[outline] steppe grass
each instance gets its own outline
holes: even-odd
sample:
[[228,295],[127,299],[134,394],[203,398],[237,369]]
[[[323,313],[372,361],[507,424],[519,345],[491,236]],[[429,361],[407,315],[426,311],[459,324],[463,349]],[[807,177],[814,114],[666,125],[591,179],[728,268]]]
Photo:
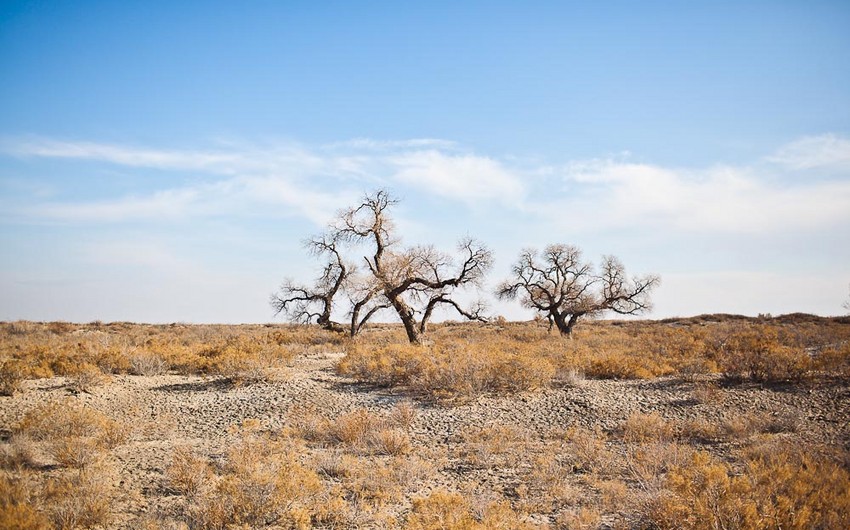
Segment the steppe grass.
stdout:
[[[753,413],[718,419],[674,420],[652,412],[630,414],[608,431],[571,425],[541,433],[504,423],[459,423],[443,447],[432,447],[419,422],[424,407],[470,401],[482,395],[506,396],[547,387],[572,387],[594,378],[635,379],[664,376],[680,379],[683,396],[699,407],[722,407],[730,384],[760,387],[846,383],[850,365],[850,325],[844,321],[793,317],[758,320],[710,316],[661,322],[590,322],[580,325],[572,339],[564,339],[535,324],[435,324],[424,346],[408,346],[399,327],[376,326],[354,341],[304,326],[145,326],[129,324],[0,323],[0,394],[27,392],[27,379],[61,375],[73,391],[94,393],[110,374],[157,376],[165,373],[204,374],[246,383],[274,380],[274,373],[297,355],[345,351],[337,371],[361,382],[392,389],[399,404],[386,409],[361,408],[339,413],[303,406],[284,410],[286,428],[276,430],[243,424],[223,454],[210,454],[190,445],[178,445],[165,467],[162,488],[177,499],[174,512],[130,523],[153,528],[396,528],[711,529],[850,528],[850,457],[842,446],[823,446],[806,438],[806,420],[790,409],[781,416]],[[129,438],[127,427],[79,402],[80,397],[35,406],[9,429],[9,438],[0,443],[0,528],[104,528],[113,523],[118,498],[114,451]]]

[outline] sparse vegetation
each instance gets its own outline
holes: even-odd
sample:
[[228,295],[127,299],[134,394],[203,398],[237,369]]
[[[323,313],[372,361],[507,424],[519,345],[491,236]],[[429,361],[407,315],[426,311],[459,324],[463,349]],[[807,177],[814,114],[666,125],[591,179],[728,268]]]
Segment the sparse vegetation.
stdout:
[[[0,446],[0,528],[318,528],[625,529],[734,527],[749,530],[788,528],[844,528],[850,516],[847,440],[849,411],[843,401],[850,362],[850,321],[796,316],[754,319],[712,316],[656,322],[580,322],[569,340],[547,330],[547,323],[434,323],[426,341],[412,346],[402,326],[372,325],[352,341],[314,327],[270,326],[145,326],[128,324],[0,323],[2,372],[11,389],[0,401],[8,427]],[[165,407],[134,404],[138,392],[164,398]],[[226,413],[243,419],[232,425],[220,419]]]

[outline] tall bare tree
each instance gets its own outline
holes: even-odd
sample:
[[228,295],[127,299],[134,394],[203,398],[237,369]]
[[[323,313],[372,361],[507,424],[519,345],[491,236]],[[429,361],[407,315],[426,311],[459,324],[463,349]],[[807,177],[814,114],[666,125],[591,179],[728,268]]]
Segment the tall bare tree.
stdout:
[[472,239],[464,239],[459,245],[461,255],[459,266],[453,257],[430,246],[399,248],[399,241],[389,209],[398,202],[382,189],[373,194],[365,196],[361,204],[342,213],[330,231],[336,237],[353,243],[366,244],[371,250],[363,259],[375,282],[376,287],[389,306],[393,308],[402,322],[410,342],[418,344],[437,305],[448,305],[467,318],[483,319],[480,309],[465,310],[451,297],[456,289],[468,285],[478,285],[492,265],[492,254],[485,246]]
[[598,274],[592,263],[583,260],[580,249],[572,245],[554,244],[546,247],[542,254],[532,249],[523,251],[512,269],[512,277],[499,285],[495,294],[501,299],[520,299],[524,306],[534,309],[547,317],[558,329],[561,335],[571,336],[574,327],[581,317],[596,315],[609,311],[624,315],[636,315],[651,309],[650,292],[661,283],[657,275],[629,278],[621,262],[615,256],[603,256]]
[[[307,241],[309,251],[326,259],[323,271],[313,286],[306,286],[287,281],[270,301],[278,313],[284,312],[290,320],[307,323],[314,322],[328,329],[347,332],[354,337],[378,311],[392,308],[402,322],[410,342],[418,343],[437,307],[444,306],[453,309],[466,318],[485,321],[483,303],[478,303],[471,308],[464,308],[454,297],[456,290],[467,286],[478,286],[493,262],[491,252],[482,244],[470,238],[460,241],[458,258],[439,251],[432,246],[402,247],[389,211],[398,202],[383,190],[365,196],[360,204],[339,214],[324,235]],[[348,329],[331,319],[335,304],[343,294],[347,297],[349,322]],[[361,269],[343,257],[342,247],[368,250],[362,258],[365,268]]]
[[345,327],[332,319],[335,298],[340,294],[351,273],[351,266],[345,262],[339,248],[339,241],[327,235],[321,235],[308,240],[304,243],[309,253],[325,259],[321,274],[312,285],[299,284],[289,279],[284,280],[278,291],[271,296],[270,302],[276,314],[284,313],[290,321],[305,324],[316,323],[325,329],[337,332],[345,332]]

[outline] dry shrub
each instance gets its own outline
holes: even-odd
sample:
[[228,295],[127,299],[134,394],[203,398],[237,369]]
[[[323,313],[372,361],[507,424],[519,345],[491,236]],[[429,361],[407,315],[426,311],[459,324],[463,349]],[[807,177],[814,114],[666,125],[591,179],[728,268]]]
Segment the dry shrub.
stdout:
[[145,376],[154,376],[161,375],[167,372],[168,368],[168,363],[159,355],[143,350],[134,352],[129,358],[130,368],[130,373],[134,375]]
[[23,419],[13,428],[13,436],[34,441],[61,466],[82,468],[99,461],[108,450],[124,442],[127,435],[127,428],[102,413],[79,405],[69,399],[38,406],[25,415]]
[[812,360],[805,350],[799,347],[782,344],[779,333],[775,328],[762,326],[733,333],[722,348],[719,358],[719,364],[726,377],[733,380],[749,380],[757,382],[797,382],[805,378],[813,366]]
[[407,404],[402,404],[383,414],[374,413],[364,408],[358,408],[336,418],[332,421],[310,408],[296,407],[290,411],[290,426],[297,436],[308,441],[332,445],[342,445],[354,451],[367,454],[397,455],[406,454],[411,448],[410,439],[407,430],[414,414],[413,409]]
[[563,441],[562,452],[568,460],[574,472],[591,473],[599,471],[607,466],[611,458],[610,454],[605,445],[606,436],[600,429],[592,430],[581,427],[572,427],[557,435]]
[[689,462],[673,467],[666,478],[666,492],[658,497],[648,510],[647,517],[658,528],[712,530],[717,528],[760,529],[772,528],[805,529],[850,528],[850,473],[836,462],[786,447],[784,451],[772,451],[747,459],[742,473],[702,452],[695,453]]
[[329,437],[329,432],[331,423],[328,419],[318,412],[315,407],[302,405],[296,405],[289,410],[287,414],[288,430],[297,437],[312,442],[326,442]]
[[722,432],[720,427],[714,424],[698,419],[691,419],[678,422],[678,439],[685,440],[692,442],[701,443],[714,441],[721,437]]
[[582,370],[573,367],[559,369],[557,372],[556,377],[564,386],[571,387],[580,387],[584,385],[586,381],[586,375]]
[[412,509],[404,528],[408,530],[441,530],[445,529],[462,530],[530,530],[538,527],[521,519],[519,515],[511,509],[507,502],[494,502],[485,508],[479,518],[475,517],[469,501],[459,494],[440,490],[432,492],[429,497],[414,499]]
[[588,530],[598,528],[602,520],[601,515],[597,509],[593,507],[581,507],[566,510],[559,515],[556,520],[556,530]]
[[34,452],[33,442],[24,436],[16,435],[18,436],[12,436],[8,443],[0,444],[0,468],[7,470],[21,471],[24,467],[32,467],[35,465],[37,458]]
[[359,460],[355,457],[342,451],[336,450],[324,451],[317,458],[314,467],[321,474],[326,477],[336,479],[344,479],[350,477],[359,464]]
[[632,413],[621,426],[622,438],[627,443],[641,443],[653,441],[668,441],[674,438],[675,430],[675,425],[662,418],[659,414],[653,412],[648,414],[640,413]]
[[328,427],[329,430],[328,435],[333,442],[344,444],[350,446],[363,446],[369,441],[370,435],[376,431],[382,426],[382,419],[365,408],[360,408],[339,417],[335,421],[330,423]]
[[172,488],[181,494],[191,496],[197,494],[204,486],[212,481],[213,472],[209,462],[187,447],[180,447],[173,450],[171,462],[166,471],[166,475]]
[[69,385],[71,389],[77,392],[81,392],[88,393],[96,387],[100,386],[109,381],[108,376],[103,373],[99,367],[89,363],[83,363],[66,372],[69,378]]
[[[188,508],[189,518],[195,527],[207,529],[220,529],[234,527],[254,527],[274,524],[297,528],[309,528],[315,500],[323,489],[318,475],[298,462],[298,455],[301,450],[290,441],[274,439],[267,435],[250,432],[229,450],[221,474],[212,474],[209,481],[199,487],[189,483],[189,490],[194,488]],[[187,469],[202,467],[189,456],[185,462]]]
[[534,457],[529,468],[522,474],[523,483],[515,489],[521,507],[525,510],[532,512],[550,512],[558,506],[573,505],[583,500],[585,494],[578,488],[572,484],[571,477],[573,470],[572,465],[560,456],[561,451],[550,449]]
[[466,399],[486,393],[509,393],[538,388],[547,385],[555,374],[555,368],[547,358],[531,353],[525,345],[492,339],[484,343],[459,341],[456,337],[421,346],[405,344],[376,345],[372,346],[354,343],[346,347],[346,355],[337,366],[339,372],[362,381],[383,386],[406,386],[432,399]]
[[210,371],[218,375],[229,378],[235,383],[248,385],[281,380],[285,364],[289,359],[288,355],[283,356],[264,350],[256,352],[231,352],[218,358]]
[[426,477],[433,476],[435,467],[432,461],[416,456],[382,458],[342,456],[338,457],[338,464],[344,468],[337,478],[341,481],[340,485],[345,497],[350,500],[355,511],[370,512],[369,518],[373,519],[389,504],[401,502],[409,492],[411,486],[420,484]]
[[529,441],[528,433],[514,426],[498,424],[484,427],[470,427],[460,433],[458,448],[459,455],[468,465],[479,468],[508,467],[515,467],[517,463],[527,452]]
[[823,372],[845,378],[850,378],[850,341],[847,341],[840,345],[828,347],[819,352],[814,361],[816,369]]
[[401,401],[394,406],[391,410],[388,419],[389,423],[405,430],[409,430],[412,426],[416,419],[417,413],[416,409],[412,403],[408,401]]
[[609,353],[591,359],[586,370],[586,374],[596,377],[608,379],[650,379],[659,375],[664,375],[671,372],[650,360],[630,355],[622,355],[618,353]]
[[35,495],[30,485],[26,481],[10,476],[5,473],[0,473],[0,528],[12,530],[44,530],[51,528],[48,519],[34,508]]
[[64,529],[103,527],[112,520],[111,506],[115,497],[115,492],[112,483],[114,473],[111,469],[102,467],[90,467],[55,479],[49,480],[42,494],[48,516],[57,528]]
[[395,456],[407,454],[411,448],[410,438],[406,432],[396,429],[382,429],[375,433],[370,441],[378,454]]
[[703,382],[695,385],[691,393],[692,398],[698,403],[703,404],[720,404],[724,401],[725,397],[721,389],[715,383],[707,382]]
[[672,442],[657,442],[642,444],[626,448],[623,464],[625,473],[640,490],[646,493],[652,494],[661,491],[664,477],[671,469],[679,467],[689,461],[694,451],[692,448]]
[[728,438],[735,440],[744,440],[758,434],[769,433],[774,434],[799,432],[803,423],[803,418],[797,413],[787,411],[783,414],[759,414],[751,413],[738,415],[722,422],[719,427],[720,432]]
[[22,361],[15,359],[5,359],[0,362],[0,395],[5,396],[11,396],[21,391],[23,387],[22,383],[26,376],[27,372]]

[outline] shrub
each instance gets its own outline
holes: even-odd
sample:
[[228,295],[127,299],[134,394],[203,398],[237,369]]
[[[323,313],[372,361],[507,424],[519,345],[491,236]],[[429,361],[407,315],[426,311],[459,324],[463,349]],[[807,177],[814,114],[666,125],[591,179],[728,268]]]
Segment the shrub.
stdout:
[[130,369],[131,374],[143,376],[154,376],[164,374],[168,369],[168,363],[160,356],[150,352],[144,351],[137,351],[132,354],[129,359]]
[[648,519],[659,528],[677,528],[698,530],[719,528],[760,529],[764,528],[817,529],[849,528],[850,521],[850,474],[837,463],[785,447],[783,451],[775,451],[749,458],[741,475],[728,465],[702,452],[695,453],[689,463],[671,468],[666,480],[667,493],[659,496],[648,511]]
[[101,372],[100,368],[90,363],[82,363],[73,369],[67,372],[71,389],[77,392],[89,393],[92,389],[105,383],[110,379]]
[[5,473],[0,473],[0,528],[12,530],[46,530],[50,527],[49,522],[45,516],[37,511],[33,506],[34,494],[23,480],[13,478]]
[[563,432],[558,436],[564,441],[562,450],[572,467],[574,472],[581,472],[588,473],[598,471],[606,466],[612,457],[605,446],[605,434],[599,429],[594,431],[581,427],[573,427]]
[[408,530],[440,530],[444,529],[463,530],[530,530],[538,527],[523,520],[511,509],[509,504],[503,501],[492,503],[485,508],[479,520],[474,517],[469,502],[459,494],[438,490],[423,498],[415,499],[405,527]]
[[71,399],[38,406],[25,415],[21,421],[13,427],[13,435],[40,443],[44,449],[60,466],[82,468],[94,463],[108,450],[124,442],[127,435],[126,428],[100,412],[75,404]]
[[757,382],[780,382],[789,381],[794,382],[802,380],[812,368],[812,361],[809,355],[801,348],[780,343],[778,330],[768,327],[758,327],[734,333],[725,344],[720,355],[720,366],[727,378],[735,380],[746,379]]
[[112,519],[111,507],[115,496],[114,489],[111,484],[111,470],[104,468],[88,468],[48,481],[43,494],[49,517],[58,529],[90,528],[107,525]]
[[0,362],[0,395],[5,396],[11,396],[22,390],[22,384],[26,374],[26,370],[22,361],[15,359],[6,359]]
[[654,441],[670,441],[673,437],[675,433],[675,426],[656,413],[634,413],[622,424],[621,428],[623,440],[627,443],[640,443]]
[[432,344],[423,346],[413,346],[408,344],[368,346],[355,343],[346,348],[346,355],[338,364],[337,368],[340,373],[367,382],[383,386],[405,386],[431,399],[466,399],[486,393],[510,393],[538,388],[547,385],[555,375],[555,367],[547,358],[530,353],[525,345],[496,341],[481,343],[442,339]]
[[188,509],[188,515],[195,526],[207,529],[217,529],[242,526],[253,527],[275,524],[297,528],[309,528],[314,504],[314,499],[322,490],[321,482],[317,474],[300,464],[297,459],[299,449],[286,440],[276,440],[266,435],[249,432],[228,451],[221,475],[208,475],[207,487],[199,486],[185,475],[193,469],[206,469],[203,464],[190,455],[177,453],[172,474],[187,492],[193,492]]
[[212,482],[213,474],[212,469],[207,460],[198,456],[191,450],[185,447],[181,447],[173,450],[171,462],[166,471],[166,475],[172,488],[181,494],[191,496],[196,495],[207,484]]
[[380,454],[396,456],[405,454],[409,452],[411,448],[410,438],[405,432],[395,429],[382,429],[375,433],[371,440],[371,445],[375,448],[376,452]]

